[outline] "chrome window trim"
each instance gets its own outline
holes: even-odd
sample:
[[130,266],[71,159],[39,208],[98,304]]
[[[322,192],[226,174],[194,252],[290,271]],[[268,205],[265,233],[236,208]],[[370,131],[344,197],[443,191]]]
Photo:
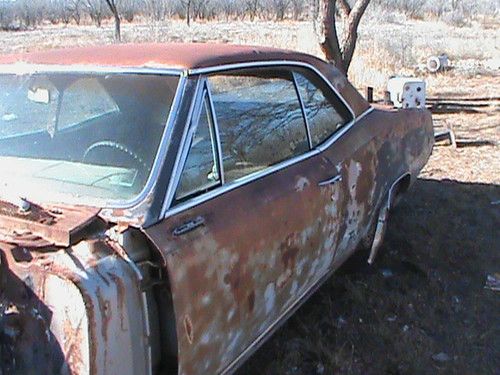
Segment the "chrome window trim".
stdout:
[[188,76],[192,75],[207,74],[218,72],[235,70],[239,69],[264,67],[281,66],[285,67],[288,66],[300,67],[308,69],[317,74],[330,88],[350,112],[353,121],[356,117],[355,113],[349,104],[340,93],[326,77],[314,66],[308,63],[290,60],[268,60],[270,61],[251,62],[230,64],[201,68],[189,69],[185,72]]
[[165,211],[171,204],[173,200],[180,176],[182,172],[180,165],[184,166],[185,161],[189,148],[186,144],[186,139],[187,141],[189,131],[191,127],[192,121],[195,111],[201,108],[202,101],[199,100],[203,93],[202,84],[203,79],[198,79],[196,83],[195,93],[194,93],[192,102],[191,102],[187,119],[184,127],[179,149],[175,160],[162,207],[160,218],[162,218]]
[[25,74],[50,73],[87,73],[110,74],[141,74],[164,75],[176,75],[180,76],[184,74],[184,70],[167,67],[164,68],[160,67],[118,67],[101,65],[81,64],[70,64],[66,65],[50,64],[34,64],[21,61],[10,64],[0,64],[0,74],[14,74],[18,75]]
[[107,202],[101,208],[110,209],[125,209],[133,207],[145,200],[148,194],[155,185],[159,176],[164,159],[168,150],[169,140],[171,137],[177,112],[182,101],[187,80],[187,76],[186,71],[175,69],[149,68],[136,68],[114,67],[87,65],[66,65],[32,64],[20,62],[18,63],[0,65],[0,74],[24,74],[47,73],[73,73],[77,74],[82,73],[115,74],[128,74],[166,76],[178,76],[179,79],[170,110],[166,119],[165,126],[152,166],[151,171],[143,188],[133,199],[121,201]]
[[358,117],[345,124],[342,128],[335,132],[328,138],[322,143],[314,148],[322,152],[329,148],[336,141],[352,128],[353,125],[362,119],[374,110],[374,108],[370,107]]
[[310,132],[309,121],[306,112],[305,106],[301,95],[296,77],[296,73],[293,71],[290,73],[292,73],[293,81],[295,89],[300,105],[306,129],[306,131],[309,147],[310,150],[314,148],[312,142],[311,134]]
[[[208,98],[208,94],[205,81],[201,90],[201,96],[195,98],[200,102],[195,104],[192,120],[188,127],[187,135],[184,141],[186,146],[183,150],[183,155],[181,156],[182,164],[182,168],[179,169],[178,180],[173,191],[172,199],[183,199],[200,191],[211,189],[222,184],[222,178],[219,176],[217,180],[203,186],[198,191],[194,190],[180,197],[176,197],[176,192],[179,187],[186,163],[189,157],[189,153],[192,148],[192,140],[198,129],[200,121],[202,117],[203,109],[207,111],[210,140],[211,140],[212,156],[213,160],[219,168],[219,150],[216,143],[216,138],[213,121],[209,111],[211,111],[210,106],[206,108]],[[217,172],[220,176],[220,170],[218,168]]]
[[207,94],[207,98],[209,102],[211,117],[213,124],[213,128],[215,132],[218,156],[219,166],[219,172],[221,176],[221,184],[224,185],[225,181],[224,170],[222,150],[218,123],[216,114],[212,99],[212,96],[210,86],[208,80],[205,80],[205,89]]
[[218,196],[266,176],[269,175],[293,165],[319,154],[319,150],[312,150],[306,153],[256,172],[252,173],[221,186],[220,187],[201,195],[193,198],[176,206],[172,207],[168,210],[162,216],[164,219],[174,215],[212,199]]
[[227,184],[221,186],[213,190],[199,196],[193,198],[174,207],[169,207],[165,203],[161,212],[160,219],[166,219],[177,214],[224,194],[237,188],[281,170],[310,158],[315,156],[323,152],[342,136],[359,121],[373,111],[372,106],[368,110],[347,124],[338,132],[333,134],[331,138],[317,148],[313,149],[308,152],[277,164],[260,171],[257,171]]

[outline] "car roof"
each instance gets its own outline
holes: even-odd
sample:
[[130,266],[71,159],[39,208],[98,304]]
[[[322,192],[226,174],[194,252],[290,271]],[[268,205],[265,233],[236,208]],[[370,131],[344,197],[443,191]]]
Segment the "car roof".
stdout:
[[297,52],[276,48],[238,45],[206,43],[158,43],[154,44],[119,44],[99,46],[80,47],[4,55],[0,55],[0,65],[20,63],[39,65],[83,65],[88,66],[142,68],[146,67],[153,68],[165,68],[187,70],[242,63],[282,60],[304,62],[318,67],[326,63],[313,56]]
[[136,69],[149,68],[166,70],[185,71],[189,74],[196,74],[196,69],[210,68],[243,63],[256,63],[269,61],[276,62],[295,62],[309,64],[324,76],[348,103],[356,115],[360,115],[369,108],[369,104],[348,81],[346,76],[339,71],[335,66],[311,55],[293,51],[268,47],[207,43],[151,43],[149,44],[119,44],[70,48],[33,52],[0,55],[0,72],[8,72],[21,73],[42,70],[55,66],[57,70],[93,70]]

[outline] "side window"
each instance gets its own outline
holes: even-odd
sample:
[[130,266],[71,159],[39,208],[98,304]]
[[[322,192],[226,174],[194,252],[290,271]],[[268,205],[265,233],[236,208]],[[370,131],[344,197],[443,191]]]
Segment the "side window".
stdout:
[[242,177],[303,153],[309,150],[306,128],[299,100],[291,71],[275,69],[259,69],[257,70],[243,70],[221,75],[215,75],[208,78],[212,94],[212,98],[220,136],[225,181],[230,182]]
[[301,70],[294,73],[298,88],[305,110],[307,118],[313,147],[315,147],[324,141],[341,128],[352,119],[352,116],[344,104],[340,101],[323,80],[314,73],[305,70]]
[[180,201],[193,195],[202,193],[220,184],[220,174],[218,168],[218,162],[216,142],[212,126],[209,115],[209,105],[205,96],[202,106],[197,126],[192,137],[187,157],[180,179],[175,196],[175,201]]

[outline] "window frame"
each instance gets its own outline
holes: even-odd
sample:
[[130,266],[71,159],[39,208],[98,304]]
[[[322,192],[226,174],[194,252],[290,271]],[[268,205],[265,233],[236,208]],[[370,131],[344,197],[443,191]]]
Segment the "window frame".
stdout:
[[[293,84],[293,88],[302,116],[308,149],[308,150],[297,155],[294,155],[283,160],[279,161],[264,168],[248,174],[228,182],[229,184],[237,182],[249,176],[257,175],[262,172],[274,167],[305,154],[309,153],[313,148],[311,146],[312,142],[307,121],[305,114],[305,111],[295,77],[294,71],[288,66],[279,66],[261,66],[231,70],[236,72],[240,71],[247,72],[257,72],[261,69],[265,71],[266,69],[271,70],[277,70],[289,73],[290,77],[290,83]],[[211,105],[213,119],[215,126],[218,140],[219,158],[221,162],[223,172],[223,162],[224,162],[221,143],[219,134],[219,125],[211,94],[211,90],[210,86],[209,77],[215,75],[220,75],[226,73],[225,71],[214,74],[208,74],[204,76],[204,83],[208,89]],[[226,184],[224,177],[222,185]]]
[[[185,162],[186,144],[190,141],[184,136],[178,151],[178,161],[171,177],[174,181],[170,182],[173,189],[168,189],[160,216],[160,220],[170,217],[259,179],[283,170],[293,165],[320,154],[330,147],[336,140],[340,138],[355,124],[373,110],[372,106],[361,114],[357,116],[350,105],[327,78],[314,66],[305,62],[282,60],[276,61],[267,61],[231,64],[204,68],[192,69],[186,72],[188,77],[197,77],[199,84],[198,89],[192,100],[199,101],[206,88],[209,97],[212,120],[215,128],[220,164],[223,164],[217,117],[214,110],[211,92],[207,77],[214,74],[221,74],[233,71],[264,68],[278,68],[289,70],[292,74],[294,86],[298,96],[309,142],[309,151],[276,164],[233,181],[226,183],[224,177],[223,165],[219,165],[222,182],[220,186],[212,190],[189,199],[178,204],[174,204],[173,196],[177,188]],[[312,141],[304,105],[294,73],[295,69],[304,69],[309,71],[325,84],[334,98],[343,105],[351,115],[351,119],[340,129],[316,147],[312,147]],[[195,101],[191,107],[191,113],[188,117],[192,122],[193,110],[197,105]],[[185,133],[187,133],[190,123],[185,126]]]
[[[194,104],[190,120],[187,126],[187,132],[184,140],[181,145],[182,149],[181,159],[183,165],[179,164],[179,172],[175,174],[176,178],[175,187],[173,194],[171,206],[179,205],[194,198],[205,194],[224,185],[225,183],[219,132],[210,92],[208,85],[208,81],[203,77],[200,90],[194,97]],[[211,185],[199,190],[199,192],[195,191],[189,193],[179,199],[176,196],[189,155],[192,145],[193,138],[199,126],[204,106],[208,117],[210,137],[212,144],[212,155],[217,167],[217,171],[220,178]]]
[[[317,85],[305,75],[300,72],[308,69],[301,67],[296,67],[292,72],[294,81],[298,96],[299,96],[304,118],[306,123],[309,140],[310,149],[320,148],[325,143],[327,143],[334,135],[338,133],[345,127],[352,123],[356,118],[352,110],[345,102],[339,93],[335,91],[325,92],[322,88]],[[338,114],[344,119],[344,123],[342,126],[331,133],[324,139],[316,145],[313,144],[313,141],[309,119],[307,115],[306,105],[300,92],[300,88],[296,75],[300,75],[318,90],[321,91],[326,100],[327,100]],[[319,81],[326,83],[316,72],[308,71]],[[344,118],[343,112],[351,114],[349,118]],[[332,87],[331,84],[326,87],[327,90]],[[338,107],[342,106],[345,108],[339,109]]]

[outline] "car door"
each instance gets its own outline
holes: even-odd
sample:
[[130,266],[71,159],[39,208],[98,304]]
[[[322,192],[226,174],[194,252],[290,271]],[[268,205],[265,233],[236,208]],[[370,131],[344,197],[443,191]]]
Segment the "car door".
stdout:
[[179,373],[188,374],[218,373],[233,365],[242,358],[288,313],[302,300],[331,268],[345,206],[339,166],[342,162],[341,155],[326,157],[319,151],[313,149],[292,68],[275,67],[217,73],[207,77],[201,97],[196,106],[186,141],[185,160],[172,204],[163,221],[147,230],[151,239],[160,246],[168,271],[177,326]]

